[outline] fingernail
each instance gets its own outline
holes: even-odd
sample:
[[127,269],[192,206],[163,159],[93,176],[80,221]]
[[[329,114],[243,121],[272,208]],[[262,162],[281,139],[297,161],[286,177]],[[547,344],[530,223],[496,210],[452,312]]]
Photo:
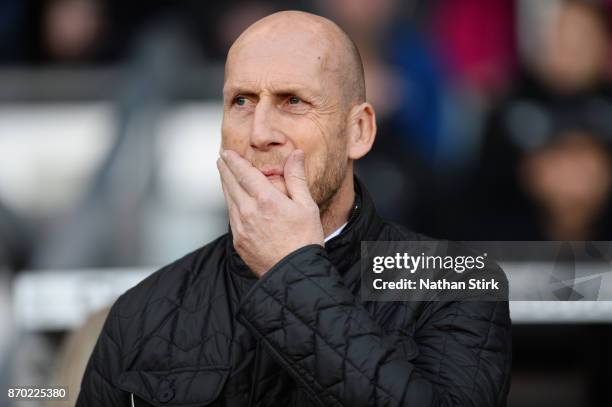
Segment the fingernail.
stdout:
[[228,150],[222,150],[222,153],[221,154],[223,158],[227,158],[228,154]]

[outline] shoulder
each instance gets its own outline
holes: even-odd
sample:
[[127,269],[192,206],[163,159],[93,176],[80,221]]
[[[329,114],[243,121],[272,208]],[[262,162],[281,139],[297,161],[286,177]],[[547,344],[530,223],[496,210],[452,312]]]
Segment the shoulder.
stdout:
[[133,287],[128,290],[118,299],[117,304],[123,312],[136,311],[148,302],[154,301],[164,296],[171,301],[177,300],[181,295],[180,288],[187,282],[200,278],[209,278],[216,268],[208,267],[210,263],[215,262],[225,255],[225,246],[227,235],[223,235],[211,242],[162,267]]
[[[89,370],[94,371],[108,382],[123,389],[135,384],[131,381],[145,371],[155,371],[170,370],[176,366],[169,366],[167,355],[175,350],[192,349],[203,341],[199,335],[203,330],[202,326],[208,321],[200,311],[204,312],[212,306],[214,300],[216,305],[223,303],[223,286],[228,234],[226,234],[200,248],[161,268],[121,295],[113,304],[102,328],[90,360]],[[188,357],[193,355],[189,353],[170,361],[185,366],[194,361]],[[216,334],[223,331],[216,326],[210,329]],[[224,338],[219,339],[217,334],[214,339],[222,342]],[[177,328],[178,323],[182,324],[181,329]]]
[[[205,295],[205,291],[196,288],[210,286],[209,282],[220,275],[221,265],[225,257],[228,234],[224,235],[165,266],[159,269],[121,295],[112,306],[107,323],[111,336],[124,337],[128,331],[136,328],[136,323],[141,330],[145,322],[154,323],[161,320],[180,305],[189,301],[195,291],[200,296]],[[150,321],[153,317],[157,321]]]

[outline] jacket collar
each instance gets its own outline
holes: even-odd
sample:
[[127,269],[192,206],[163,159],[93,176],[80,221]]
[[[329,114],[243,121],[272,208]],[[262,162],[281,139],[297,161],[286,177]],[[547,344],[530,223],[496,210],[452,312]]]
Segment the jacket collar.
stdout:
[[[325,244],[325,248],[331,261],[342,274],[352,265],[359,260],[361,253],[361,241],[376,241],[382,227],[383,222],[376,211],[374,203],[362,182],[354,175],[355,195],[355,201],[351,215],[347,224],[340,234],[329,240]],[[228,225],[228,232],[226,242],[226,253],[228,253],[228,264],[231,271],[243,277],[257,279],[254,274],[240,257],[233,246],[233,238],[231,229]]]

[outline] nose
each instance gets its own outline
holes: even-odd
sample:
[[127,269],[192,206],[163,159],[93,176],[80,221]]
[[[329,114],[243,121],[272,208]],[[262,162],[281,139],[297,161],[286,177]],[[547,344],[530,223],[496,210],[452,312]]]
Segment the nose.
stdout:
[[284,144],[286,139],[284,134],[279,127],[277,118],[276,117],[275,106],[266,98],[261,98],[255,107],[250,138],[250,143],[252,148],[265,151],[272,147]]

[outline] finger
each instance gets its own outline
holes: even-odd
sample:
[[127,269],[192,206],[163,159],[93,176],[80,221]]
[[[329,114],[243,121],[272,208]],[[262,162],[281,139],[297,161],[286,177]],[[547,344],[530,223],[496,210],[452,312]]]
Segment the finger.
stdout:
[[228,216],[231,229],[234,235],[241,226],[241,222],[238,210],[236,203],[235,203],[227,190],[226,184],[222,181],[221,183],[223,192],[227,206],[228,210]]
[[221,157],[217,161],[217,165],[221,176],[221,180],[228,195],[236,205],[239,209],[240,205],[252,200],[251,196],[243,189],[232,172],[229,168],[225,161]]
[[284,176],[287,189],[291,199],[301,202],[312,202],[312,197],[307,182],[305,172],[305,165],[304,152],[301,150],[294,150],[287,160],[284,167]]
[[232,198],[229,194],[228,189],[226,186],[226,184],[222,179],[221,183],[222,189],[226,203],[228,210],[228,211],[231,216],[231,213],[237,209],[237,208],[236,204]]
[[234,151],[230,150],[225,150],[221,156],[223,160],[232,173],[234,177],[240,185],[249,195],[254,197],[261,193],[268,190],[271,191],[276,190],[266,177],[249,162]]

